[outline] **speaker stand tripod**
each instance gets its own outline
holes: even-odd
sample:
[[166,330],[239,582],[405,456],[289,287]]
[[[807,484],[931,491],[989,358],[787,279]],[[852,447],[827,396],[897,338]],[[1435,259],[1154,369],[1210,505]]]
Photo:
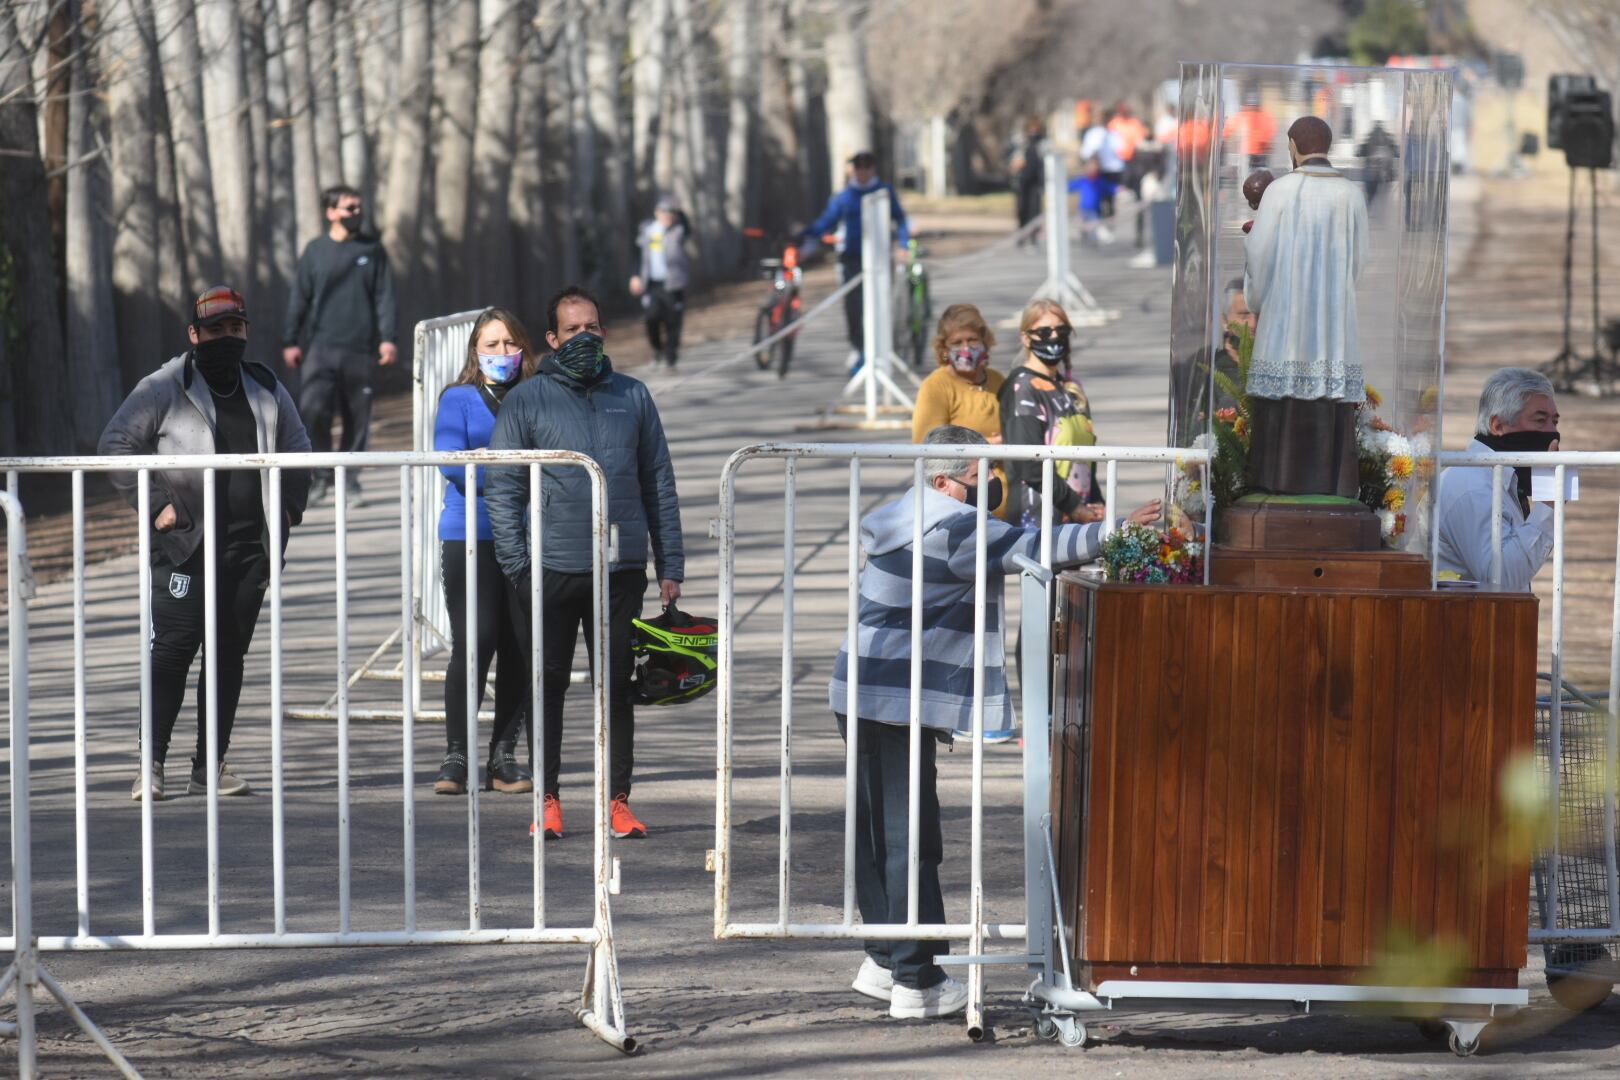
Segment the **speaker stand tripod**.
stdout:
[[1589,169],[1591,198],[1592,312],[1592,352],[1584,357],[1576,351],[1573,341],[1573,271],[1575,238],[1577,169],[1571,166],[1565,236],[1563,345],[1560,353],[1541,368],[1559,391],[1573,391],[1583,382],[1592,384],[1600,397],[1613,393],[1617,374],[1616,365],[1603,355],[1600,307],[1599,206],[1596,169]]

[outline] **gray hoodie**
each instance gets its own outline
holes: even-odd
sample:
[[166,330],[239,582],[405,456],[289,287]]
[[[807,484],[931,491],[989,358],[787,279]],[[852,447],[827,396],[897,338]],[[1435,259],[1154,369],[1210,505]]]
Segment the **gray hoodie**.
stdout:
[[[977,511],[931,487],[923,487],[923,534],[922,725],[944,731],[963,730],[972,723]],[[891,724],[909,724],[910,705],[912,552],[916,488],[863,518],[859,537],[867,559],[859,578],[859,717]],[[1040,559],[1040,530],[1015,527],[988,515],[986,545],[984,723],[986,731],[1009,727],[1014,718],[1005,675],[1001,617],[1005,575],[1016,572],[1013,555]],[[1053,565],[1061,567],[1094,559],[1099,552],[1101,524],[1056,526],[1053,536]],[[846,638],[838,654],[829,688],[829,703],[836,714],[848,709],[847,682],[850,642]]]
[[[109,421],[97,445],[100,456],[161,455],[206,455],[216,453],[214,401],[206,384],[196,372],[189,351],[171,359],[140,382]],[[168,505],[174,505],[178,521],[168,532],[154,532],[153,555],[177,566],[193,555],[201,541],[204,497],[203,471],[199,469],[156,471],[151,474],[150,510],[154,518]],[[290,395],[266,366],[255,362],[244,362],[242,383],[256,425],[258,452],[309,453],[311,443]],[[283,522],[289,527],[300,523],[307,499],[308,474],[305,470],[283,470]],[[136,472],[114,473],[108,478],[132,506],[139,504]],[[267,522],[271,516],[268,484],[260,484]],[[283,547],[289,533],[283,528]]]

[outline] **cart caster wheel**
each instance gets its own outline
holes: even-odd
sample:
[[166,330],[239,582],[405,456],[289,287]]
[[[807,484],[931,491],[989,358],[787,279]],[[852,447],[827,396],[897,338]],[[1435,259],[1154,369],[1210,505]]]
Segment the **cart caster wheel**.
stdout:
[[1060,1040],[1065,1047],[1072,1048],[1081,1048],[1085,1045],[1087,1034],[1086,1027],[1071,1017],[1058,1021],[1058,1031]]
[[1471,1057],[1478,1051],[1479,1043],[1477,1037],[1470,1041],[1464,1042],[1456,1032],[1451,1032],[1448,1039],[1448,1043],[1451,1050],[1458,1057]]
[[1043,1014],[1036,1018],[1034,1031],[1037,1036],[1044,1040],[1055,1040],[1058,1035],[1058,1026],[1052,1017]]

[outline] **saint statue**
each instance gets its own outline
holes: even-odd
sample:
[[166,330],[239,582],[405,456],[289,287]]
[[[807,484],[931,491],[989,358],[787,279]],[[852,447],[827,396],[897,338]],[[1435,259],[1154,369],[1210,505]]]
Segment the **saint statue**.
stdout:
[[1361,187],[1334,168],[1326,157],[1334,139],[1328,123],[1309,115],[1294,122],[1287,132],[1293,171],[1257,188],[1258,211],[1246,241],[1245,300],[1258,317],[1248,383],[1252,430],[1247,479],[1250,490],[1272,494],[1357,498],[1359,483],[1355,438],[1357,406],[1364,400],[1365,386],[1357,334],[1356,283],[1367,259],[1368,213]]

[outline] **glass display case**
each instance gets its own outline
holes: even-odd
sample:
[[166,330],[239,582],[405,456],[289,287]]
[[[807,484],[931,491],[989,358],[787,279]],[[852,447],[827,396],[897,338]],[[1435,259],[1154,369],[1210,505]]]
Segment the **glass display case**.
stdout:
[[[1348,513],[1364,504],[1377,519],[1382,546],[1426,556],[1441,406],[1446,277],[1451,70],[1183,63],[1178,117],[1169,445],[1212,448],[1216,461],[1208,477],[1193,469],[1176,470],[1169,499],[1198,521],[1212,499],[1218,543],[1222,513],[1260,499],[1293,504],[1338,501]],[[1291,488],[1268,478],[1326,446],[1339,446],[1338,492]],[[1324,154],[1294,166],[1287,132],[1303,116],[1320,119],[1297,130],[1319,138]],[[1261,185],[1260,169],[1272,173],[1271,188]],[[1292,428],[1280,436],[1283,412]]]

